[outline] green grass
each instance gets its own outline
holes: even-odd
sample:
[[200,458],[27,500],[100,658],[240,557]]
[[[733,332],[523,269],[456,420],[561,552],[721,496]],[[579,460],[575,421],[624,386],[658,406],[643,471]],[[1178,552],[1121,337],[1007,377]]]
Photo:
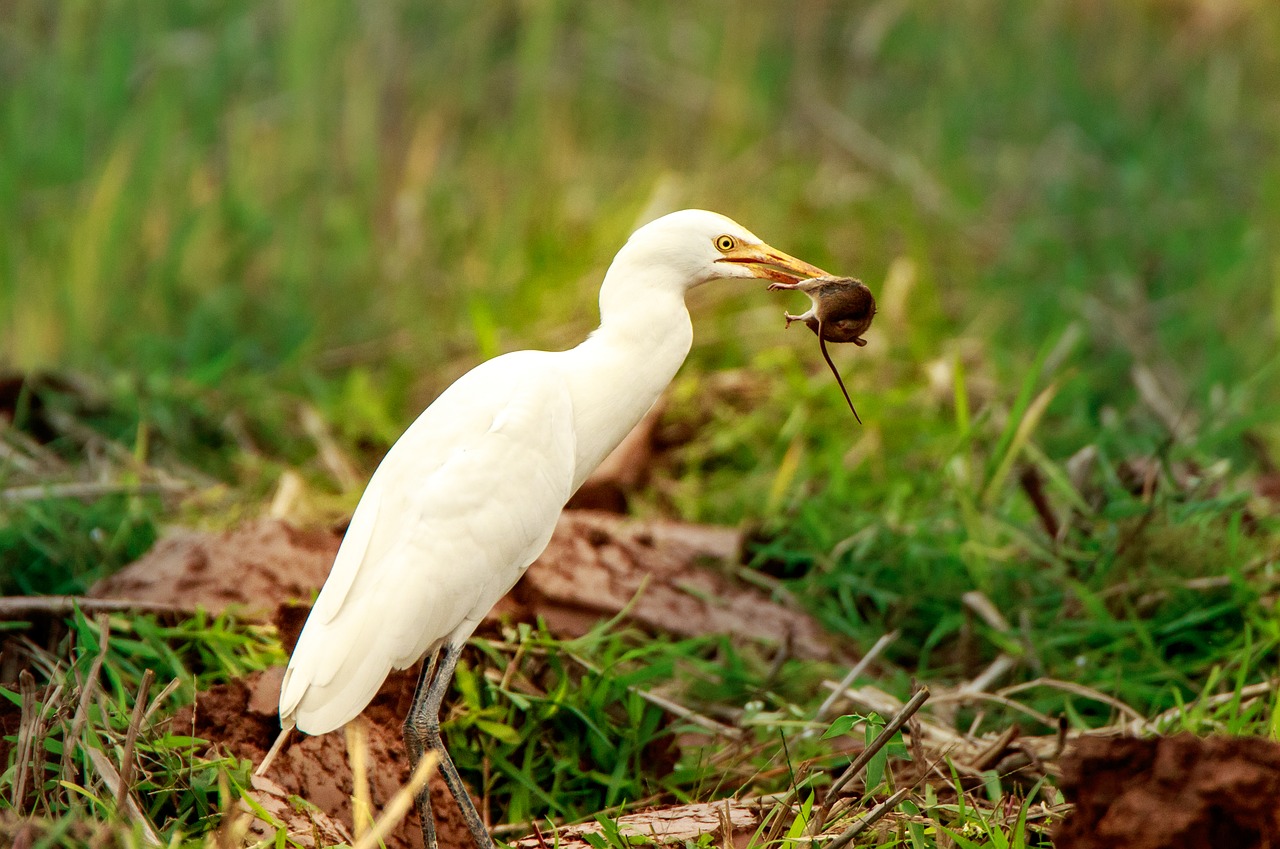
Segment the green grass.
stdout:
[[[465,367],[505,349],[571,346],[594,325],[594,290],[613,253],[642,215],[690,205],[721,210],[785,250],[870,284],[881,305],[869,348],[835,353],[866,426],[855,426],[805,332],[781,333],[779,312],[795,302],[725,283],[694,292],[696,347],[672,390],[662,433],[668,444],[637,512],[747,526],[751,568],[775,576],[831,630],[864,646],[896,628],[881,686],[905,696],[911,676],[937,684],[969,679],[1002,652],[1018,662],[999,687],[1046,677],[1089,686],[1174,730],[1278,735],[1276,699],[1237,696],[1276,675],[1279,519],[1252,485],[1280,456],[1280,97],[1280,11],[1265,1],[1005,4],[882,2],[852,9],[584,4],[137,3],[15,3],[0,30],[0,367],[81,375],[72,387],[45,380],[8,407],[26,466],[0,457],[0,489],[103,479],[121,489],[93,501],[29,496],[0,499],[0,592],[76,592],[145,551],[165,522],[225,525],[261,508],[286,470],[300,470],[322,511],[351,506],[357,493],[324,463],[301,415],[313,407],[364,475],[406,423]],[[813,713],[821,670],[794,662],[766,688],[767,663],[712,640],[670,644],[623,632],[561,647],[536,631],[524,633],[548,692],[534,699],[470,670],[450,735],[476,744],[459,763],[509,817],[584,816],[624,801],[786,788],[783,754],[761,742],[728,781],[698,752],[673,764],[653,755],[676,730],[631,690],[671,685],[709,711],[755,711],[765,742]],[[214,680],[275,657],[270,636],[208,621],[170,628],[112,620],[149,660],[107,657],[110,709],[92,725],[110,743],[145,664],[163,675]],[[933,825],[904,820],[864,845],[933,846],[947,829],[956,845],[1003,846],[1044,837],[1000,806],[974,811],[917,795],[909,804]],[[225,764],[204,768],[201,789],[156,810],[169,831],[197,841],[227,801],[215,778]],[[1026,706],[1086,730],[1118,719],[1109,704],[1044,686],[1017,693]],[[55,804],[44,809],[71,846],[110,806]],[[982,592],[1012,626],[993,629],[962,598]],[[82,620],[62,651],[83,666],[94,642]],[[986,705],[981,728],[1021,721],[1029,734],[1052,730]],[[1034,475],[1058,530],[1036,512]],[[580,770],[555,771],[568,751],[582,754]],[[797,756],[831,765],[825,743]],[[485,644],[483,658],[509,658],[509,648]]]

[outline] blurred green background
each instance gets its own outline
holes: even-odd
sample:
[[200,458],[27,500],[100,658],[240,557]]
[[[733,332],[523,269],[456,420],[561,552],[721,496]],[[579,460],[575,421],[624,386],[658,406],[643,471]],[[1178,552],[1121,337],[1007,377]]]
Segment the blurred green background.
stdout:
[[[484,357],[522,347],[568,348],[595,326],[595,290],[613,254],[637,224],[690,205],[724,212],[783,250],[869,283],[882,308],[867,349],[836,352],[866,426],[853,424],[807,332],[782,333],[781,311],[801,304],[753,285],[719,283],[693,293],[696,345],[659,431],[669,447],[635,509],[753,527],[753,565],[789,580],[830,627],[861,640],[903,626],[895,658],[923,674],[968,674],[985,653],[1012,649],[1006,634],[974,649],[959,598],[978,589],[1024,624],[1026,675],[1055,670],[1157,710],[1201,689],[1211,668],[1253,681],[1274,668],[1277,633],[1270,575],[1276,554],[1274,507],[1257,486],[1280,455],[1280,158],[1280,6],[1265,0],[1049,0],[1045,2],[687,3],[72,2],[8,4],[0,24],[0,351],[8,369],[82,374],[94,386],[91,424],[140,459],[181,462],[257,505],[290,469],[349,508],[376,460],[411,418],[458,374]],[[58,553],[57,533],[76,524],[31,506],[5,530],[30,551],[94,575],[132,556],[175,516],[206,521],[213,509],[120,499],[108,539]],[[334,474],[298,411],[314,409],[355,464],[350,480]],[[1061,535],[1038,514],[1027,475],[1043,478]],[[1171,581],[1155,607],[1126,598]],[[1132,469],[1144,457],[1154,463],[1155,492]],[[1185,581],[1206,574],[1225,578],[1210,591]]]
[[[995,357],[1033,347],[1074,320],[1086,331],[1077,361],[1097,406],[1124,400],[1133,345],[1176,363],[1199,407],[1214,384],[1234,390],[1274,362],[1277,285],[1279,12],[1265,2],[824,3],[655,5],[618,3],[358,3],[320,2],[14,3],[0,29],[3,358],[18,368],[62,366],[171,372],[208,386],[249,369],[287,386],[363,363],[429,372],[454,355],[475,358],[522,345],[567,346],[592,327],[594,289],[613,252],[642,218],[685,205],[721,210],[788,250],[877,285],[896,259],[915,269],[904,323],[885,342],[925,357],[962,335],[981,339]],[[701,361],[741,362],[750,352],[795,341],[772,332],[778,298],[722,289],[704,297],[730,305],[721,316],[703,308]],[[1140,341],[1107,324],[1108,309],[1139,325]]]

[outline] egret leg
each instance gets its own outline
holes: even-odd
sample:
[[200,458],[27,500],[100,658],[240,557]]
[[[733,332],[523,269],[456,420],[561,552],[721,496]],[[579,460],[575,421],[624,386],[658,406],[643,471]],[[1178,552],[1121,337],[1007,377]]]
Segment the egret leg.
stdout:
[[[416,770],[419,762],[424,753],[424,742],[423,735],[413,721],[415,709],[424,698],[427,689],[435,676],[439,657],[439,651],[433,653],[424,665],[416,686],[410,710],[403,724],[403,737],[411,762],[411,774]],[[425,849],[439,849],[431,803],[429,785],[424,785],[415,798],[416,807],[419,814]]]
[[[417,759],[426,751],[436,751],[440,758],[440,770],[447,786],[456,801],[476,844],[479,849],[494,849],[494,844],[444,745],[440,732],[439,715],[444,695],[449,688],[460,653],[460,648],[446,644],[431,662],[432,677],[423,692],[426,670],[417,690],[405,724],[406,743],[416,768]],[[428,832],[428,821],[431,817],[429,799],[424,805],[421,799],[428,794],[425,787],[419,798],[419,811],[423,818],[424,843],[428,849],[437,849],[433,821]]]

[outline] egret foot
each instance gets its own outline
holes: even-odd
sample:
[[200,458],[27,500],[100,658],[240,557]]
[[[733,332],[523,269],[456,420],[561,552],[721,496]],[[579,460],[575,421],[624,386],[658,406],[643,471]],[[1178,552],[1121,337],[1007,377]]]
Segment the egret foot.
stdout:
[[[434,751],[440,756],[440,770],[448,788],[456,801],[478,849],[495,849],[494,843],[485,826],[443,743],[440,732],[439,716],[444,695],[450,684],[460,653],[460,647],[447,644],[432,656],[424,668],[416,688],[413,701],[403,727],[405,744],[411,758],[411,770],[416,769],[420,759],[427,751]],[[416,798],[425,849],[439,849],[428,787],[424,786]]]

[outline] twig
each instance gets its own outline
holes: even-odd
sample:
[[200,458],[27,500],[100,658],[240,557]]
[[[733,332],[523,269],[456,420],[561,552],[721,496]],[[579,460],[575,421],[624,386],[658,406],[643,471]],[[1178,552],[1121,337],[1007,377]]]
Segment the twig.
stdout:
[[[870,685],[848,690],[847,697],[855,704],[863,708],[875,711],[882,716],[892,715],[903,708],[903,701]],[[969,741],[964,736],[948,726],[917,716],[920,722],[922,734],[925,740],[935,747],[943,749],[953,749],[970,745]]]
[[861,675],[874,659],[886,648],[899,637],[900,632],[896,630],[889,633],[882,635],[854,666],[839,683],[818,709],[814,718],[815,722],[823,722],[829,715],[834,706],[857,677]]
[[926,686],[920,688],[912,697],[883,728],[877,736],[859,755],[830,787],[827,792],[827,798],[833,797],[853,778],[861,771],[876,753],[887,744],[890,740],[930,697],[930,690]]
[[301,422],[304,429],[316,445],[321,463],[344,491],[352,490],[362,485],[364,481],[354,464],[342,450],[333,436],[328,425],[319,412],[312,405],[303,405],[301,412]]
[[132,495],[145,494],[181,493],[189,491],[191,487],[185,483],[170,481],[171,482],[133,483],[108,483],[86,482],[53,483],[12,487],[0,490],[0,502],[13,502],[60,498],[92,499],[107,495],[122,494]]
[[181,477],[164,468],[151,466],[136,456],[134,452],[124,445],[106,436],[67,413],[51,410],[47,415],[53,427],[81,443],[86,449],[91,446],[101,449],[107,456],[124,467],[157,478],[161,484],[181,488],[211,487],[219,483],[216,479],[191,467],[178,463],[173,464]]
[[1043,478],[1036,466],[1028,463],[1022,469],[1018,477],[1018,481],[1036,513],[1046,534],[1050,540],[1057,540],[1061,529],[1057,516],[1046,493]]
[[60,595],[62,596],[0,597],[0,621],[14,620],[34,614],[54,616],[63,616],[73,614],[77,608],[85,613],[109,613],[126,612],[149,613],[172,613],[191,616],[196,612],[194,608],[173,603],[119,599],[94,598],[82,596]]
[[121,765],[121,783],[116,795],[116,807],[118,811],[123,808],[130,789],[134,767],[134,750],[138,734],[143,721],[149,692],[154,680],[154,670],[147,668],[140,683],[126,736]]
[[857,836],[883,817],[897,805],[903,801],[910,792],[910,788],[903,787],[862,817],[855,821],[853,825],[826,845],[823,849],[841,849],[849,843]]
[[1189,410],[1190,400],[1180,405],[1172,399],[1153,370],[1140,361],[1131,368],[1131,378],[1140,398],[1163,424],[1171,438],[1179,442],[1183,442],[1198,429],[1198,418]]
[[903,707],[889,720],[881,731],[827,790],[822,805],[816,813],[812,827],[814,832],[820,832],[824,824],[828,813],[840,790],[862,771],[870,761],[920,708],[930,696],[929,687],[921,687]]
[[[0,459],[21,472],[34,475],[39,469],[39,464],[30,458],[11,447],[2,439],[0,439]],[[0,433],[4,432],[4,424],[0,421]]]
[[[959,703],[964,704],[977,701],[995,703],[1019,712],[1050,728],[1055,727],[1056,723],[1054,719],[1021,703],[995,693],[980,691],[959,690],[954,692],[941,694],[935,700],[937,704]],[[969,730],[969,736],[975,737],[977,728],[983,716],[976,717],[974,723]]]
[[346,725],[346,742],[353,783],[352,802],[353,833],[356,841],[360,841],[372,822],[372,807],[369,788],[367,764],[368,760],[368,738],[366,725],[361,718]]

